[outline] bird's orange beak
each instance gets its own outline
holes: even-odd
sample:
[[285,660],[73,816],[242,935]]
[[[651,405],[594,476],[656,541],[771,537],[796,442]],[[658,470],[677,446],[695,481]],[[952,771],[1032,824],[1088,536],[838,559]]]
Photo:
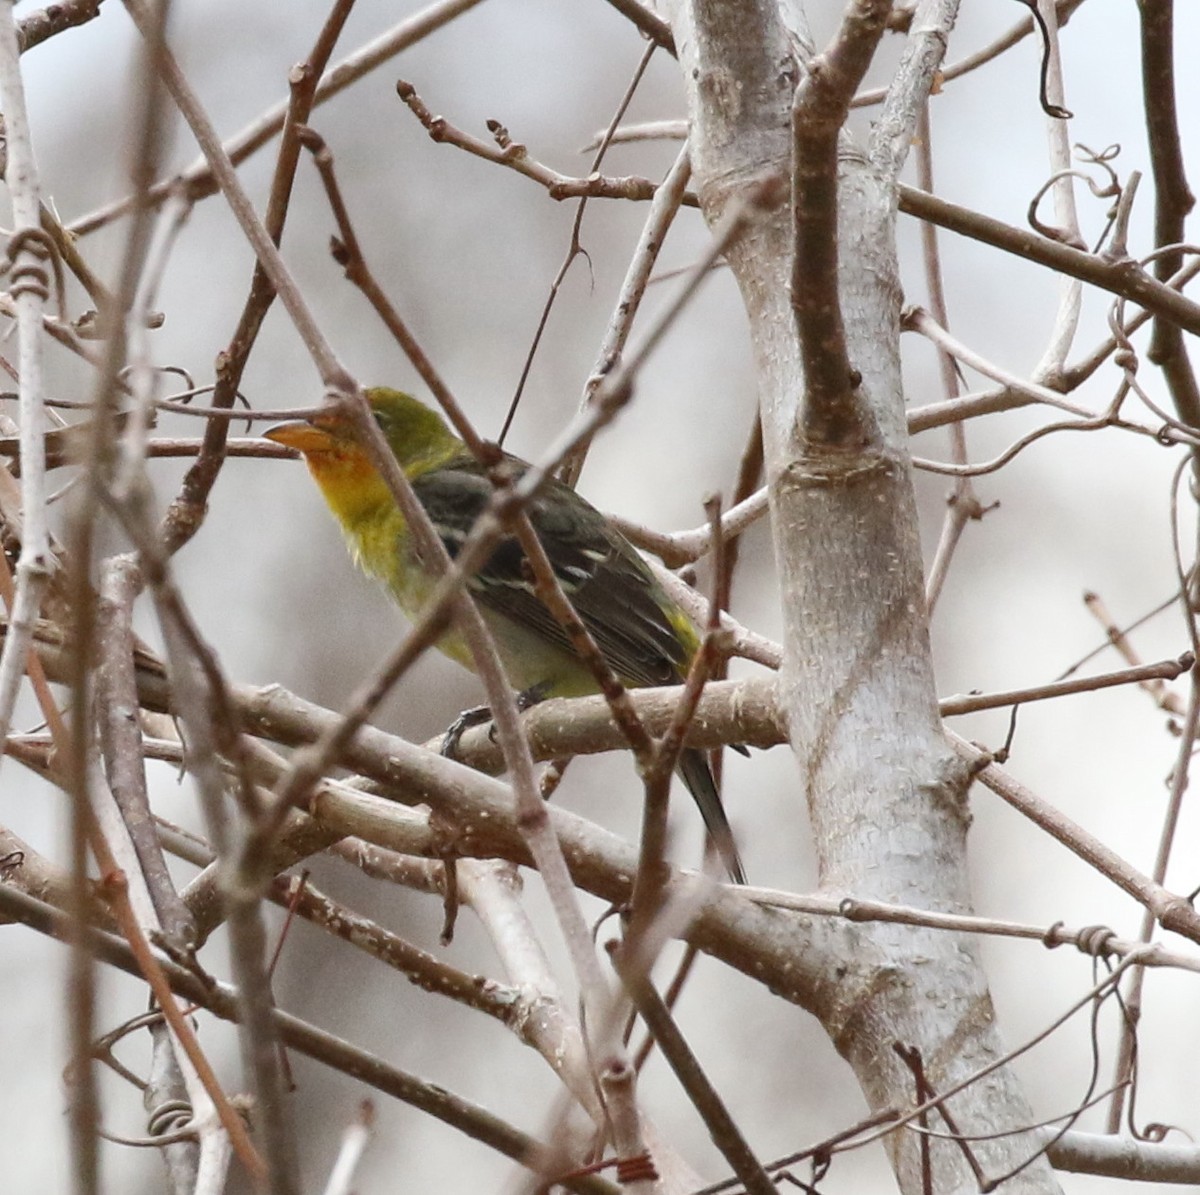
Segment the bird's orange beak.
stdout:
[[334,447],[335,438],[330,432],[307,420],[292,420],[271,425],[262,432],[263,437],[303,453],[328,451]]

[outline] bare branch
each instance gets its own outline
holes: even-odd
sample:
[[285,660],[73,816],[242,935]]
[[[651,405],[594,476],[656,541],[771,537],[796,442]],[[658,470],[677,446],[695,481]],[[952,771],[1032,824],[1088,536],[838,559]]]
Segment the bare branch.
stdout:
[[[294,67],[290,77],[291,91],[263,225],[274,246],[280,245],[301,148],[301,132],[316,102],[317,88],[353,3],[342,0],[334,5],[307,60]],[[171,503],[162,521],[162,533],[168,552],[175,552],[197,532],[206,512],[208,498],[224,460],[228,422],[213,419],[206,426],[203,451],[186,476],[179,494]],[[217,381],[211,402],[215,409],[230,409],[234,404],[246,364],[277,291],[261,260],[256,258],[248,295],[229,345],[218,359]]]
[[947,43],[958,14],[959,0],[922,0],[915,13],[909,31],[904,54],[889,86],[878,121],[872,131],[870,152],[873,163],[887,176],[895,179],[905,162],[945,55]]
[[397,94],[426,130],[434,142],[450,144],[486,161],[512,169],[544,187],[550,197],[559,201],[574,198],[608,198],[642,201],[653,199],[657,189],[656,184],[648,179],[636,176],[609,178],[594,173],[585,178],[575,178],[561,174],[530,156],[526,146],[511,139],[506,128],[495,121],[488,122],[494,141],[490,144],[456,127],[443,117],[434,115],[422,100],[411,83],[401,80],[396,85]]
[[1134,262],[1110,262],[1103,258],[1036,235],[900,183],[898,190],[900,210],[1054,270],[1089,283],[1134,302],[1185,330],[1200,335],[1200,306],[1153,278]]
[[64,0],[22,17],[17,26],[18,44],[22,54],[62,32],[89,22],[99,16],[102,0]]
[[621,980],[646,1025],[693,1104],[704,1120],[711,1136],[750,1195],[776,1195],[776,1188],[749,1147],[735,1121],[706,1075],[666,1006],[643,969],[620,949],[614,949],[610,953]]
[[792,199],[795,240],[791,292],[803,363],[805,392],[799,418],[799,432],[815,448],[861,451],[875,441],[877,434],[869,410],[858,393],[862,375],[852,367],[847,350],[839,295],[838,146],[853,94],[866,71],[885,28],[892,0],[855,0],[847,8],[837,35],[825,51],[805,64],[803,77],[796,90],[792,111],[793,160]]
[[1136,900],[1153,915],[1160,925],[1200,943],[1200,916],[1187,900],[1167,890],[1120,859],[1117,855],[1064,815],[1049,806],[991,760],[989,754],[953,735],[951,740],[960,757],[968,761],[977,769],[977,779]]
[[[692,172],[686,141],[671,169],[655,192],[643,230],[633,253],[595,362],[585,384],[580,407],[586,407],[600,382],[617,364],[625,347],[647,285],[669,229],[682,202]],[[575,485],[582,470],[584,457],[582,450],[565,460],[561,475],[566,484]]]
[[[983,48],[950,65],[938,73],[939,91],[946,84],[969,74],[980,67],[998,58],[1035,32],[1036,27],[1032,18],[1026,18],[1016,24],[1002,36]],[[864,107],[882,103],[887,97],[889,88],[881,87],[861,92],[854,99],[852,107]],[[1058,25],[1063,28],[1084,0],[1057,0]]]
[[[270,235],[255,211],[211,122],[169,48],[162,44],[157,49],[154,64],[177,106],[192,130],[233,213],[294,324],[326,387],[341,390],[352,389],[353,385],[319,328]],[[126,6],[143,36],[152,41],[153,22],[142,0],[126,0]]]
[[607,0],[612,6],[635,25],[643,35],[653,41],[674,57],[675,53],[674,39],[669,23],[664,20],[637,0]]
[[[426,8],[399,23],[335,65],[320,81],[316,95],[317,105],[333,97],[369,72],[479,4],[482,0],[436,0]],[[222,145],[233,165],[238,165],[271,140],[283,127],[290,101],[281,101]],[[177,178],[173,177],[156,182],[147,193],[147,202],[160,203],[181,184],[193,202],[220,191],[218,175],[203,155]],[[135,201],[126,197],[74,222],[69,230],[77,236],[84,236],[126,213]]]
[[[437,1117],[515,1160],[522,1160],[537,1153],[537,1142],[476,1105],[384,1062],[373,1055],[283,1011],[275,1010],[272,1015],[279,1036],[288,1046]],[[180,965],[164,961],[160,965],[174,992],[226,1021],[237,1023],[237,1000],[230,986],[216,982],[205,984]],[[64,938],[69,931],[68,919],[56,909],[0,883],[0,913],[53,937]],[[138,964],[126,942],[95,929],[86,931],[87,944],[99,959],[131,974],[138,975]],[[617,1189],[603,1179],[589,1176],[559,1180],[570,1190],[587,1195],[618,1195]]]
[[[1129,1138],[1072,1131],[1059,1136],[1049,1149],[1049,1157],[1057,1169],[1075,1173],[1102,1175],[1112,1178],[1150,1182],[1177,1183],[1193,1185],[1200,1183],[1200,1147],[1135,1140]],[[1051,1130],[1042,1130],[1042,1136],[1048,1139],[1053,1135]]]
[[49,579],[52,565],[46,509],[45,458],[42,440],[45,392],[42,321],[51,283],[45,266],[50,252],[41,229],[40,187],[19,65],[19,45],[11,5],[0,16],[0,101],[5,117],[7,148],[5,177],[12,200],[15,229],[7,247],[18,331],[22,505],[23,517],[21,555],[16,568],[16,599],[9,620],[13,630],[0,654],[0,742],[6,737],[43,593]]
[[[1185,219],[1195,203],[1186,176],[1179,131],[1176,98],[1173,0],[1139,4],[1143,101],[1155,187],[1155,246],[1175,245],[1185,240]],[[1148,358],[1162,368],[1180,419],[1194,426],[1200,426],[1200,392],[1180,330],[1167,320],[1157,318]],[[1178,251],[1157,257],[1154,267],[1156,277],[1163,282],[1183,266],[1182,255]]]

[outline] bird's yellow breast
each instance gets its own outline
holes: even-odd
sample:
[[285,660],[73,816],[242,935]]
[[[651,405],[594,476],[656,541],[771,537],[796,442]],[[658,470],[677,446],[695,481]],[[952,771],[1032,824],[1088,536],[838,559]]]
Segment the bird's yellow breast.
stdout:
[[[409,620],[416,620],[432,596],[436,582],[416,555],[407,523],[386,486],[364,452],[351,444],[331,450],[306,455],[306,462],[329,507],[336,517],[358,568],[385,584]],[[438,648],[466,668],[473,669],[472,657],[460,635],[453,631],[439,639]]]

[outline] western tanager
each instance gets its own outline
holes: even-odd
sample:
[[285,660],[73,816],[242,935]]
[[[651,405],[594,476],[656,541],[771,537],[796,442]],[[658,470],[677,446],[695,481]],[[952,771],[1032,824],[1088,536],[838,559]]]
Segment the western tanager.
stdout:
[[[551,479],[526,511],[562,586],[613,671],[630,687],[679,685],[700,642],[685,612],[669,597],[633,546],[591,505],[570,488]],[[299,451],[341,526],[358,566],[382,582],[410,618],[420,611],[435,582],[414,554],[404,517],[345,416],[334,412],[271,426],[264,435]],[[523,566],[524,556],[516,537],[505,537],[468,586],[492,632],[511,685],[534,698],[579,696],[599,691],[592,674],[574,650],[567,635],[536,596]],[[436,412],[409,395],[384,387],[366,392],[376,420],[450,556],[454,557],[491,496],[492,486],[482,466]],[[695,800],[732,879],[743,884],[745,875],[704,753],[690,747],[682,752],[677,770]],[[472,660],[461,638],[451,633],[439,645],[446,654],[470,668]],[[527,463],[506,455],[505,466],[520,472]]]

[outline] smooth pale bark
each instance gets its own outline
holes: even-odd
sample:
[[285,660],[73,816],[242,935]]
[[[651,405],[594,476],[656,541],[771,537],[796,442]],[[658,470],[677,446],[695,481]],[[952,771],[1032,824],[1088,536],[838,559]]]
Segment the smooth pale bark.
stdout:
[[[850,358],[874,417],[874,435],[864,449],[813,448],[797,424],[805,384],[790,297],[792,221],[786,204],[754,227],[727,254],[747,308],[758,379],[786,637],[780,696],[813,827],[824,889],[963,913],[970,907],[965,851],[968,776],[947,747],[938,717],[923,593],[922,561],[907,445],[898,348],[901,295],[895,260],[893,187],[857,150],[842,154],[839,185],[840,295]],[[1002,1054],[983,969],[970,939],[903,927],[861,924],[845,935],[845,954],[827,963],[826,982],[788,994],[817,1016],[852,1067],[873,1109],[912,1104],[916,1082],[893,1046],[917,1047],[934,1090],[947,1091]],[[683,0],[673,7],[672,23],[689,105],[694,176],[709,223],[763,178],[791,179],[790,109],[799,73],[775,3],[764,0]],[[1035,1120],[1012,1072],[1002,1068],[957,1094],[948,1105],[962,1133],[990,1133]],[[1019,1165],[1039,1148],[1031,1134],[971,1144],[985,1175],[996,1178]],[[979,1189],[957,1144],[933,1141],[933,1189],[940,1194]],[[901,1190],[917,1195],[923,1187],[917,1135],[901,1131],[888,1139]],[[1014,1193],[1057,1190],[1049,1165],[1039,1160],[1003,1188]]]

